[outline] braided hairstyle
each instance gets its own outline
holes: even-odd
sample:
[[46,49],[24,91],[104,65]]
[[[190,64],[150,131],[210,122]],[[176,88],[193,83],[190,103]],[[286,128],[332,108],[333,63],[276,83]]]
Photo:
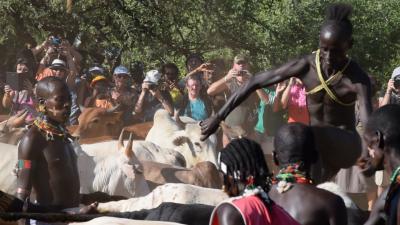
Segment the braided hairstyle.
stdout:
[[[245,138],[237,139],[232,141],[220,152],[218,162],[221,169],[224,175],[224,184],[228,191],[236,185],[240,194],[243,192],[247,182],[247,180],[251,175],[253,178],[253,184],[262,188],[266,192],[268,192],[270,188],[270,179],[271,175],[265,161],[263,152],[260,145],[254,141]],[[229,177],[233,178],[234,184],[233,186],[229,181]]]
[[327,8],[326,13],[326,18],[324,23],[321,28],[321,33],[326,29],[331,29],[333,28],[339,32],[346,40],[351,39],[351,38],[353,31],[353,27],[351,22],[349,18],[352,12],[352,6],[348,4],[340,3],[335,3],[337,4],[332,4]]

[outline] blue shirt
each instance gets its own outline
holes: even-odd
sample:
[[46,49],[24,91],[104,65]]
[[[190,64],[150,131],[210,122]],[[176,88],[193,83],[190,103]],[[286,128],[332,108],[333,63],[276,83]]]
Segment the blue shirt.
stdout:
[[[192,118],[196,120],[197,121],[205,120],[208,117],[206,109],[204,102],[200,99],[194,99],[196,100],[191,100],[187,106],[184,113],[184,116],[187,116]],[[191,116],[190,114],[191,112]]]

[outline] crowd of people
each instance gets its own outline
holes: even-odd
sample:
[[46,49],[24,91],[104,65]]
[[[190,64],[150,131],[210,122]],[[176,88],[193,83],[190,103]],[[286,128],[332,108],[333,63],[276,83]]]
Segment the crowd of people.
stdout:
[[[357,63],[345,55],[352,46],[352,25],[349,19],[351,7],[340,4],[329,8],[319,36],[319,49],[311,54],[296,59],[276,68],[255,74],[247,57],[240,54],[233,57],[232,66],[220,59],[205,60],[198,52],[187,56],[185,73],[181,72],[176,64],[169,62],[158,68],[147,68],[140,62],[134,62],[128,67],[115,60],[93,63],[89,68],[82,68],[83,58],[77,49],[66,40],[57,35],[51,36],[40,45],[20,52],[16,61],[15,71],[3,74],[2,111],[14,116],[24,111],[28,114],[23,125],[30,128],[19,144],[17,170],[18,180],[17,197],[23,201],[29,198],[33,189],[38,205],[30,207],[52,206],[51,212],[79,206],[79,178],[72,144],[73,140],[65,126],[79,124],[79,114],[87,108],[95,107],[121,112],[124,126],[152,121],[156,110],[164,109],[171,115],[187,116],[200,123],[204,139],[216,132],[222,120],[230,128],[242,130],[247,138],[235,139],[223,131],[218,137],[220,149],[218,165],[223,175],[224,190],[232,197],[241,195],[246,196],[218,205],[211,217],[211,224],[347,224],[344,203],[333,194],[316,188],[315,184],[335,180],[346,192],[361,192],[367,194],[369,202],[368,209],[371,210],[378,196],[383,197],[385,188],[389,187],[384,210],[388,216],[388,224],[398,224],[399,151],[399,134],[400,126],[398,118],[400,98],[400,67],[394,70],[383,95],[378,95],[375,79],[364,72]],[[264,140],[275,137],[273,160],[279,169],[273,177],[270,172],[271,165],[265,165],[264,154],[269,151],[261,148]],[[370,224],[378,224],[381,219],[378,214],[371,214]],[[385,160],[385,170],[376,174],[377,184],[369,177],[382,167]],[[251,210],[259,210],[259,214],[253,215]]]

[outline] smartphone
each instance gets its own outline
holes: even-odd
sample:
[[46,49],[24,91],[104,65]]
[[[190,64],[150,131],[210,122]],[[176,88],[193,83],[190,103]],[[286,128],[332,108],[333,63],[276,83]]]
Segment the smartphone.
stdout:
[[12,90],[21,90],[22,84],[21,80],[20,79],[16,72],[6,72],[6,84],[9,85]]

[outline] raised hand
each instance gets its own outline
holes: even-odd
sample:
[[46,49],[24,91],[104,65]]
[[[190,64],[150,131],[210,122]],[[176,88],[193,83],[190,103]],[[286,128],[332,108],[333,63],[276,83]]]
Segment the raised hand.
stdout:
[[221,119],[215,114],[209,118],[200,122],[201,130],[202,135],[200,140],[202,141],[206,140],[209,136],[216,132],[218,128],[221,121]]

